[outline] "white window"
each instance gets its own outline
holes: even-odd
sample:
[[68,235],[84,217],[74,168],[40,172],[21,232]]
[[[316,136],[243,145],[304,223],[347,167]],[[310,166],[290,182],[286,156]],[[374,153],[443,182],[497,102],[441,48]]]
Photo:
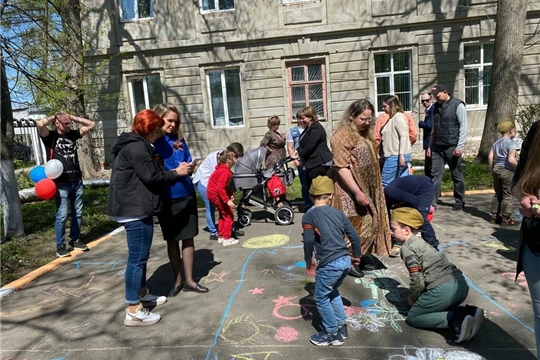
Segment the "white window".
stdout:
[[465,89],[465,103],[468,105],[474,105],[485,106],[488,104],[489,94],[489,90],[491,78],[494,44],[476,44],[474,45],[465,45],[464,50]]
[[244,125],[241,90],[240,72],[237,68],[235,69],[213,70],[206,73],[207,86],[210,102],[210,114],[213,127],[235,127]]
[[153,17],[152,0],[120,0],[121,7],[122,21],[128,21],[140,19]]
[[376,112],[383,112],[382,106],[383,98],[389,95],[394,95],[398,96],[403,106],[403,111],[411,111],[412,107],[412,97],[411,66],[411,52],[395,52],[393,53],[378,53],[374,55],[375,81],[376,105]]
[[289,108],[292,119],[296,120],[296,113],[309,105],[313,108],[319,120],[323,120],[327,118],[326,90],[326,76],[324,63],[317,63],[299,64],[287,64],[287,83],[289,98]]
[[137,77],[132,77],[128,79],[131,110],[134,117],[140,110],[152,108],[157,105],[163,103],[163,97],[161,83],[159,75],[147,75],[149,76]]
[[201,2],[201,8],[203,12],[219,11],[230,10],[234,10],[234,0],[200,0]]

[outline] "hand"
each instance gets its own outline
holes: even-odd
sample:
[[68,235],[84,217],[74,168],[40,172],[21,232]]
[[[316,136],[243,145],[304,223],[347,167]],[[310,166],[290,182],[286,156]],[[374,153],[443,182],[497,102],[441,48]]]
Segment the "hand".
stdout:
[[181,162],[175,170],[178,176],[185,176],[192,172],[194,166],[186,162]]
[[407,165],[404,159],[404,155],[402,154],[400,154],[399,157],[399,165],[402,169],[403,168],[407,167]]
[[536,196],[532,195],[524,195],[520,200],[519,210],[521,214],[525,217],[533,217],[535,216],[540,217],[540,210],[535,207],[537,209],[533,209],[533,205],[540,203],[540,201]]
[[363,206],[369,206],[371,200],[367,195],[362,192],[359,192],[361,193],[355,195],[355,199],[357,203]]
[[431,154],[431,150],[429,147],[426,151],[426,155],[427,157],[431,157],[432,153]]
[[310,276],[315,277],[316,275],[316,271],[317,265],[314,259],[311,259],[313,260],[309,263],[306,263],[307,274]]
[[229,200],[227,203],[228,206],[232,208],[235,208],[235,204],[234,204],[233,200]]
[[293,161],[294,165],[298,168],[300,167],[300,161],[296,159],[294,160]]
[[361,261],[361,258],[359,257],[355,257],[351,256],[351,263],[354,265],[359,266]]
[[463,153],[463,151],[459,149],[455,149],[453,152],[453,156],[457,157],[461,157]]

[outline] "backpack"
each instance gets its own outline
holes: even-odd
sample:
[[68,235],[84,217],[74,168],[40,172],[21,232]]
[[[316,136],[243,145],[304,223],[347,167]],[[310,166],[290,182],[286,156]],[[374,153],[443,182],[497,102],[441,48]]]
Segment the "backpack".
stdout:
[[282,180],[278,176],[274,174],[267,182],[267,188],[270,195],[274,199],[282,196],[285,195],[286,191],[285,187]]

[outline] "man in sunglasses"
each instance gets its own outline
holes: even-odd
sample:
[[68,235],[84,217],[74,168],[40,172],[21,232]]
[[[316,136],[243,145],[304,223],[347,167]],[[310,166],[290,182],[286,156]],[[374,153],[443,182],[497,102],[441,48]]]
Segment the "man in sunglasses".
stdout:
[[[83,191],[82,176],[77,153],[77,141],[90,132],[95,126],[94,121],[59,112],[53,116],[36,121],[36,124],[47,153],[47,160],[56,159],[63,163],[63,172],[58,178],[54,179],[57,189],[55,196],[56,208],[57,210],[55,224],[56,252],[58,257],[65,257],[70,256],[69,251],[75,248],[85,251],[89,248],[79,240],[82,218],[82,210],[83,206],[82,197]],[[67,247],[64,239],[66,223],[68,215],[68,208],[71,208],[71,221],[69,249]],[[70,129],[73,121],[80,125],[78,130]],[[47,129],[49,124],[53,124],[56,129],[52,130]]]
[[421,103],[425,110],[425,116],[423,121],[419,121],[419,128],[423,128],[423,149],[425,153],[424,174],[430,178],[432,178],[431,170],[432,168],[432,164],[431,157],[427,156],[427,151],[429,147],[430,137],[432,129],[433,123],[433,119],[434,107],[432,103],[431,93],[422,93],[421,96]]

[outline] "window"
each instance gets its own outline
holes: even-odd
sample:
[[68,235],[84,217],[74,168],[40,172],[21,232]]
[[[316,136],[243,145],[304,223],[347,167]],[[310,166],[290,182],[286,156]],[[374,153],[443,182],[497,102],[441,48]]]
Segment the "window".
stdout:
[[398,96],[403,106],[403,111],[411,111],[412,107],[411,60],[411,56],[410,52],[396,52],[394,53],[380,53],[374,55],[375,75],[376,111],[377,112],[382,112],[382,106],[383,98],[389,95],[394,95]]
[[121,12],[123,21],[137,20],[138,19],[149,18],[153,16],[152,4],[151,0],[121,0]]
[[132,114],[134,115],[144,109],[152,108],[156,105],[163,103],[162,89],[159,75],[149,75],[149,76],[129,78],[129,91]]
[[240,79],[240,73],[239,69],[224,69],[226,70],[208,71],[206,75],[207,85],[211,108],[211,113],[212,125],[215,127],[234,127],[244,125]]
[[234,0],[201,0],[201,9],[204,11],[215,11],[234,10]]
[[465,103],[473,105],[487,105],[489,97],[489,90],[491,79],[491,71],[492,67],[494,44],[476,44],[474,45],[465,45],[464,50],[465,89]]
[[306,107],[311,106],[316,113],[319,120],[327,118],[326,89],[326,77],[324,64],[318,63],[313,63],[309,64],[296,64],[287,66],[287,81],[289,100],[289,107],[292,119],[296,121],[296,113]]

